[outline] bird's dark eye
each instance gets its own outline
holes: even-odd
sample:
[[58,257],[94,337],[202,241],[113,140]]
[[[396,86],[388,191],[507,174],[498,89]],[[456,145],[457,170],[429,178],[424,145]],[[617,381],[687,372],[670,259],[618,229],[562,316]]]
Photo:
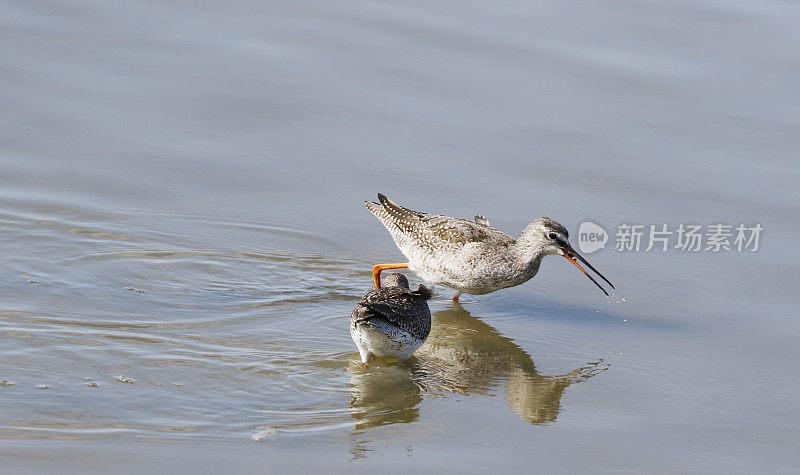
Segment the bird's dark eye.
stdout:
[[548,238],[552,240],[556,240],[557,238],[557,237],[556,233],[552,233],[552,232],[548,234]]

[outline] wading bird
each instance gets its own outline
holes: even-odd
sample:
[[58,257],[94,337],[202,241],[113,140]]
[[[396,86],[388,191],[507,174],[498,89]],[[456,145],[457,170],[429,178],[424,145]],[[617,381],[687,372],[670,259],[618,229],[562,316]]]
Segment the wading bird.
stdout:
[[351,316],[351,335],[359,350],[362,362],[366,364],[373,356],[396,359],[405,362],[424,342],[431,331],[431,314],[426,301],[432,296],[432,290],[420,285],[416,291],[410,291],[408,281],[404,275],[392,272],[385,280],[385,286],[370,291],[359,301]]
[[568,242],[568,233],[565,227],[550,218],[544,217],[533,220],[524,229],[516,240],[489,225],[488,220],[482,216],[475,216],[475,221],[410,210],[399,205],[379,193],[379,203],[365,201],[366,206],[388,230],[397,246],[407,258],[409,262],[375,265],[373,269],[374,286],[380,288],[380,272],[387,269],[408,268],[427,282],[444,285],[457,291],[452,299],[457,301],[461,293],[480,295],[522,284],[535,276],[539,269],[541,261],[546,255],[561,255],[573,264],[608,296],[608,292],[579,264],[584,264],[613,288],[613,284],[576,252]]

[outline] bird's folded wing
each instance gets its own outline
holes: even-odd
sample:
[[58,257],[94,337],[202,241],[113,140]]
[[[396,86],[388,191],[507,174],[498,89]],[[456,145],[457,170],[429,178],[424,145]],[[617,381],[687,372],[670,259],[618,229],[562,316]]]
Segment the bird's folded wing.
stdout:
[[422,333],[426,333],[425,327],[429,330],[430,326],[430,313],[427,305],[418,303],[397,302],[387,303],[379,302],[381,303],[374,303],[360,304],[370,310],[370,317],[359,320],[362,321],[384,321],[399,329],[418,336],[423,337]]
[[383,302],[374,302],[361,304],[369,309],[374,313],[374,317],[378,317],[383,318],[393,323],[398,323],[413,317],[415,312],[419,312],[419,308],[413,303],[398,301],[392,301],[391,303]]
[[434,249],[453,248],[460,248],[471,242],[480,242],[489,239],[493,228],[489,228],[484,224],[479,224],[472,221],[435,214],[422,213],[405,208],[395,203],[383,195],[379,195],[379,199],[389,221],[395,226],[397,230],[416,242],[421,246]]

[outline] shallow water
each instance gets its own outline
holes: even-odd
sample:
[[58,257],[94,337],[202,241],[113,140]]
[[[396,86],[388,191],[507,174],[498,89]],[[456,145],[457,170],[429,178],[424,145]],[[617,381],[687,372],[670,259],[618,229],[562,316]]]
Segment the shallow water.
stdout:
[[[247,471],[309,467],[330,470],[431,470],[662,471],[791,471],[800,460],[797,292],[798,256],[792,245],[800,231],[798,146],[800,97],[797,93],[800,7],[785,2],[559,3],[555,4],[278,2],[273,4],[168,2],[157,5],[125,2],[11,3],[0,10],[0,65],[0,247],[4,252],[0,306],[0,451],[4,470]],[[469,217],[479,213],[513,236],[533,217],[552,216],[577,234],[577,224],[588,219],[612,231],[618,224],[761,223],[764,230],[758,252],[615,252],[611,247],[586,257],[618,287],[609,300],[566,261],[547,257],[537,278],[519,287],[452,303],[442,287],[431,302],[434,328],[427,344],[405,366],[384,362],[363,368],[348,332],[348,314],[370,284],[372,264],[403,259],[387,234],[361,204],[379,191],[414,209]]]

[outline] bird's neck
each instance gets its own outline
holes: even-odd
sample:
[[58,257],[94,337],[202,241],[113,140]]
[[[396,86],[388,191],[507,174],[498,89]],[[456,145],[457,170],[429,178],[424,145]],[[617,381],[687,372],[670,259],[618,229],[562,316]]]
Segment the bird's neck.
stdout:
[[525,280],[532,278],[538,271],[542,260],[545,254],[541,252],[537,252],[529,247],[519,246],[518,245],[512,254],[514,256],[515,266],[520,270],[521,274],[525,276]]

